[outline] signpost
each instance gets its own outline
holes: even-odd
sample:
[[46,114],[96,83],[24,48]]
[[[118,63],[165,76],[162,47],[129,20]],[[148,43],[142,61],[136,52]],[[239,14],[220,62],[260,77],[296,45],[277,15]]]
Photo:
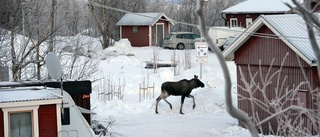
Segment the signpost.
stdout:
[[195,42],[196,56],[196,62],[199,63],[200,63],[200,80],[202,77],[202,63],[206,63],[208,60],[208,46],[206,42]]

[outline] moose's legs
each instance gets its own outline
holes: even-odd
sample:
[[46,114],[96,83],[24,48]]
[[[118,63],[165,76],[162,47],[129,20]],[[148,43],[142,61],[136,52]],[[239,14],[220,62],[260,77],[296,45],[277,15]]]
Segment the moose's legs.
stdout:
[[195,102],[194,96],[190,95],[189,95],[186,97],[194,99],[193,100],[193,109],[194,109],[196,105]]
[[172,107],[171,103],[169,103],[166,99],[168,96],[168,94],[164,94],[160,93],[162,94],[156,99],[156,104],[155,113],[158,114],[158,104],[161,99],[163,99],[169,106],[172,111]]
[[193,109],[194,109],[196,105],[195,106],[195,101],[194,96],[191,95],[185,96],[182,95],[181,98],[181,103],[180,110],[180,114],[184,114],[182,111],[182,109],[184,102],[185,97],[192,98],[193,100]]
[[185,97],[184,95],[181,96],[181,101],[180,112],[178,113],[183,114],[184,114],[182,111],[182,109]]
[[162,99],[161,96],[161,94],[156,100],[156,104],[155,113],[158,114],[158,104],[161,99]]

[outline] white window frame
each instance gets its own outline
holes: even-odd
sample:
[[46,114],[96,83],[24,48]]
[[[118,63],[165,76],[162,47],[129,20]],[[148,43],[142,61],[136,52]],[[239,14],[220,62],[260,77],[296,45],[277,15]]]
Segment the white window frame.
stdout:
[[[237,18],[230,18],[230,27],[237,27],[238,26],[238,22]],[[233,24],[233,21],[235,21],[235,24]]]
[[6,108],[2,108],[3,113],[4,127],[4,136],[7,137],[8,137],[10,133],[9,129],[10,131],[9,122],[10,124],[9,117],[10,113],[27,112],[31,112],[32,116],[31,115],[32,121],[32,131],[33,137],[39,137],[39,133],[38,116],[38,112],[39,106],[27,106],[29,107],[24,107]]
[[252,18],[246,18],[246,28],[247,28],[251,25],[253,21]]

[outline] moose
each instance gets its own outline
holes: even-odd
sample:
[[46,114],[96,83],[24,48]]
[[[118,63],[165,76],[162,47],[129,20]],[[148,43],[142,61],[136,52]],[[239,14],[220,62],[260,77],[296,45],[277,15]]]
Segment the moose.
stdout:
[[192,98],[193,100],[193,110],[195,107],[195,101],[194,96],[190,95],[191,91],[196,88],[205,86],[198,78],[198,76],[194,75],[194,78],[190,80],[184,79],[177,82],[164,82],[161,87],[161,92],[160,96],[156,99],[156,104],[155,113],[158,114],[158,104],[161,99],[163,99],[169,106],[172,111],[172,105],[165,99],[171,95],[176,96],[181,96],[181,99],[180,114],[184,114],[182,111],[182,109],[185,97]]

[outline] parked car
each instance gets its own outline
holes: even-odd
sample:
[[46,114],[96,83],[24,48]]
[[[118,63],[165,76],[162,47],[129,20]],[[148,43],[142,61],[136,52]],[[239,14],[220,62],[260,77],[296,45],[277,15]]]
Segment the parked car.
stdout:
[[220,51],[222,51],[229,47],[239,36],[240,35],[232,35],[234,36],[229,36],[226,40],[224,44],[222,45],[220,49],[222,50]]
[[200,38],[200,36],[191,32],[173,32],[167,35],[166,35],[163,41],[163,48],[176,49],[182,50],[186,48],[194,48],[195,39],[198,38]]

